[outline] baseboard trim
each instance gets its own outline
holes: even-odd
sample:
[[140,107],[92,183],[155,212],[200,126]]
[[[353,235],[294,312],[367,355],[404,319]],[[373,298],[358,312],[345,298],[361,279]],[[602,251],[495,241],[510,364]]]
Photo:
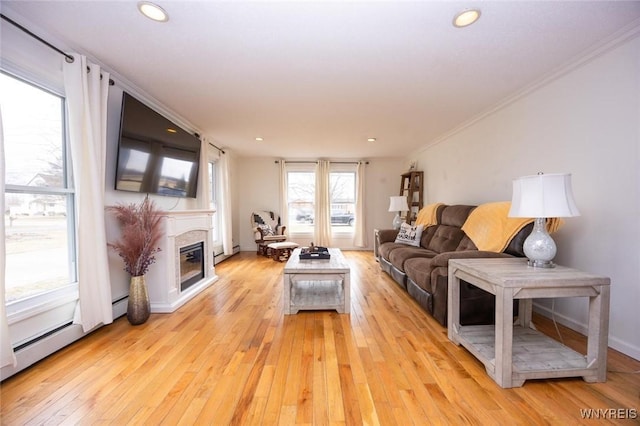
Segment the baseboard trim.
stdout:
[[17,364],[15,367],[10,365],[2,368],[0,372],[0,380],[4,380],[9,377],[29,367],[39,361],[79,339],[83,337],[86,333],[83,332],[81,326],[72,324],[32,343],[15,352]]
[[[0,382],[14,375],[40,361],[50,355],[80,339],[104,325],[100,324],[88,332],[84,332],[81,325],[69,323],[69,324],[54,331],[45,336],[23,345],[15,351],[15,355],[17,363],[15,367],[11,365],[3,367],[0,371]],[[112,302],[113,316],[114,320],[117,318],[126,314],[128,297],[123,298]]]
[[128,302],[128,296],[127,296],[115,301],[114,301],[112,306],[113,310],[113,318],[115,319],[120,317],[126,315]]
[[[548,318],[555,318],[556,322],[586,336],[588,333],[588,325],[554,311],[547,307],[533,302],[534,311]],[[608,342],[609,347],[640,361],[640,348],[630,344],[614,336],[609,335]]]

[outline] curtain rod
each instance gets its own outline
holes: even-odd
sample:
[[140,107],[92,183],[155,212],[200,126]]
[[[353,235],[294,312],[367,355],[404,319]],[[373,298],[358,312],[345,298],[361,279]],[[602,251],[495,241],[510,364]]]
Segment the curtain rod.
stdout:
[[[283,160],[283,162],[288,163],[309,164],[316,164],[319,162],[317,161],[289,161]],[[357,161],[346,162],[338,161],[329,161],[330,163],[335,164],[359,164],[359,162]],[[276,164],[280,162],[280,160],[275,160]],[[369,164],[369,161],[365,161],[364,164]]]
[[74,62],[75,58],[40,37],[29,30],[23,26],[17,23],[3,14],[0,14],[0,17],[13,25],[29,35],[44,44],[50,48],[63,55],[69,63]]
[[218,147],[218,146],[215,145],[210,142],[208,142],[208,144],[217,149],[223,154],[227,154],[226,153],[223,149]]
[[[23,26],[14,21],[3,14],[0,13],[0,18],[8,22],[25,33],[34,38],[40,42],[48,47],[64,56],[66,61],[69,63],[73,63],[75,60],[74,56],[68,54],[62,50],[40,37]],[[113,85],[115,84],[113,80],[109,78],[109,85]],[[87,66],[87,72],[89,72],[89,68]]]

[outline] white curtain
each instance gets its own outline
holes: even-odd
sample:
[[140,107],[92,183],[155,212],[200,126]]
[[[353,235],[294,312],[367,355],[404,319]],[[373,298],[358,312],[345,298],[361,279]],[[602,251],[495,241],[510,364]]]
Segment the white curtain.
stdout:
[[282,158],[279,162],[280,174],[280,212],[281,224],[288,227],[288,187],[287,170],[285,161]]
[[355,214],[355,222],[354,245],[356,247],[366,247],[367,243],[365,221],[364,199],[365,189],[365,162],[361,161],[357,164],[356,177],[356,191]]
[[232,255],[233,253],[231,202],[230,177],[229,156],[229,152],[222,154],[221,152],[219,162],[219,198],[218,203],[222,226],[221,233],[224,255]]
[[99,66],[87,62],[86,57],[74,53],[75,61],[71,63],[63,61],[64,84],[68,111],[69,134],[75,191],[76,211],[79,299],[73,322],[81,325],[86,333],[100,324],[108,324],[113,321],[111,289],[109,273],[105,221],[105,196],[106,127],[109,74],[100,70]]
[[319,160],[316,167],[315,221],[314,240],[315,245],[322,246],[330,246],[332,242],[332,234],[330,217],[331,211],[330,184],[330,162],[326,160]]
[[[212,188],[209,187],[209,161],[217,161],[217,156],[214,160],[214,157],[211,153],[209,147],[209,143],[204,136],[201,140],[201,153],[199,163],[198,184],[196,197],[197,195],[198,204],[200,208],[207,209],[211,209],[211,194]],[[213,181],[217,183],[217,176]]]
[[[1,240],[0,245],[0,367],[11,365],[15,367],[17,363],[10,340],[8,322],[5,303],[5,277],[6,255],[4,217],[0,222],[0,236]],[[0,189],[3,193],[0,197],[0,211],[5,212],[5,199],[4,195],[5,185],[5,166],[4,143],[4,139],[2,123],[2,112],[0,108]]]

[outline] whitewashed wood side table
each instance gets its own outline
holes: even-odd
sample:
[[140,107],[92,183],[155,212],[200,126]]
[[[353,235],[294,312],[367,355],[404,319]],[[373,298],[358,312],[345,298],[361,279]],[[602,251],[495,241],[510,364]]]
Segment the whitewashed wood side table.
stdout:
[[284,267],[283,280],[283,286],[284,314],[294,314],[301,310],[335,310],[339,313],[350,313],[350,267],[340,249],[329,247],[330,259],[317,259],[301,260],[299,256],[301,249],[299,248],[294,250]]
[[[527,267],[527,259],[513,258],[495,259],[457,259],[449,261],[448,282],[448,338],[456,344],[462,345],[484,364],[488,374],[503,388],[521,387],[527,379],[553,378],[582,376],[586,382],[606,382],[606,369],[608,337],[610,288],[610,278],[593,275],[562,266],[548,269]],[[532,298],[559,298],[563,297],[589,297],[589,309],[587,355],[580,354],[557,341],[531,328]],[[460,279],[496,295],[495,325],[460,326]],[[515,326],[513,320],[513,299],[519,299],[519,317]]]

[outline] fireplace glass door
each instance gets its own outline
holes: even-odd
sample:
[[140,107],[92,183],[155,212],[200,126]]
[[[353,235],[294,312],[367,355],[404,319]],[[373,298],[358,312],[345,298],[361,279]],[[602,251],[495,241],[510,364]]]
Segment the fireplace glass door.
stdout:
[[201,242],[180,248],[180,284],[181,292],[198,282],[204,278],[204,242]]

